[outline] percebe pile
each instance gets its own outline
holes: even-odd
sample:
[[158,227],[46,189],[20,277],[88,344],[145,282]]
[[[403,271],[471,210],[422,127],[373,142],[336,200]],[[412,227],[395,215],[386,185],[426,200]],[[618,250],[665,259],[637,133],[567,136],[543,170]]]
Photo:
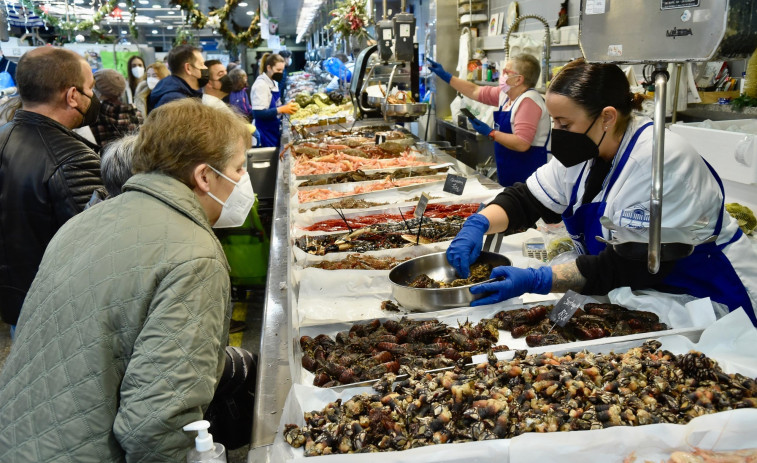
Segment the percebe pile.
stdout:
[[324,409],[305,413],[303,428],[292,423],[285,426],[284,437],[292,447],[303,447],[306,456],[403,450],[427,445],[514,437],[526,432],[548,432],[598,429],[614,426],[634,426],[658,423],[686,423],[698,416],[732,409],[757,407],[757,381],[739,374],[725,374],[715,361],[698,352],[679,355],[659,350],[660,342],[650,341],[621,354],[568,353],[560,356],[549,354],[527,355],[520,350],[511,361],[498,361],[491,355],[488,363],[466,366],[436,373],[415,372],[408,378],[395,383],[395,374],[388,374],[374,386],[378,393],[357,395],[343,403],[339,400],[328,404]]

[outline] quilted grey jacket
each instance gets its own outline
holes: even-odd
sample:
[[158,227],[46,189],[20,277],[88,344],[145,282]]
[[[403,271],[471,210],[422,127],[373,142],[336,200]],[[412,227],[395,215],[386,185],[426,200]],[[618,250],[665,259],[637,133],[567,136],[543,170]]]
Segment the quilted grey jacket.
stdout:
[[16,341],[0,375],[0,462],[184,462],[195,437],[181,430],[184,425],[201,419],[222,373],[230,316],[228,263],[194,192],[173,178],[156,173],[135,175],[125,186],[123,194],[92,207],[67,222],[52,239],[20,314]]

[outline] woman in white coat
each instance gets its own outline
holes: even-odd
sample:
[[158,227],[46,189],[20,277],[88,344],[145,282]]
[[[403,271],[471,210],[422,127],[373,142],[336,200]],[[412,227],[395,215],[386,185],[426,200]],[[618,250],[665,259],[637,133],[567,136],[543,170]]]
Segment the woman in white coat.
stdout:
[[629,286],[633,289],[649,288],[710,298],[734,310],[742,306],[756,327],[755,308],[757,304],[757,252],[725,210],[723,186],[717,174],[682,137],[669,131],[665,133],[662,228],[683,228],[691,226],[702,216],[710,221],[695,233],[701,241],[716,234],[716,241],[696,246],[692,255],[676,261],[662,262],[658,274],[649,274],[646,261],[623,258],[595,237],[611,238],[599,221],[604,215],[621,228],[638,229],[649,227],[653,139],[652,120],[632,114],[632,109],[640,107],[640,96],[632,94],[623,72],[615,65],[587,63],[581,58],[568,64],[554,79],[546,95],[546,106],[554,121],[551,148],[554,159],[540,168],[523,184],[506,189],[480,213],[470,217],[447,251],[447,258],[462,276],[467,276],[469,264],[477,258],[484,233],[511,232],[532,226],[540,217],[551,224],[563,220],[581,255],[573,262],[535,269],[499,267],[492,272],[492,278],[506,277],[500,281],[474,286],[470,292],[489,294],[473,303],[477,305],[494,303],[526,293],[564,292],[569,289],[586,294],[605,294],[616,287]]

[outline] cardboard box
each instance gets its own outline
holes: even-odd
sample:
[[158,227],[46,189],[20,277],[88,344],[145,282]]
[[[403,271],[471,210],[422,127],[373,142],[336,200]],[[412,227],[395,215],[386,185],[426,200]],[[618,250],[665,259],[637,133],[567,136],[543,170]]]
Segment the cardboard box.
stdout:
[[734,131],[735,130],[748,130],[752,132],[757,131],[757,120],[751,119],[744,119],[740,120],[720,121],[709,121],[705,123],[678,123],[670,126],[672,131],[681,135],[710,163],[722,179],[747,184],[757,184],[757,135]]

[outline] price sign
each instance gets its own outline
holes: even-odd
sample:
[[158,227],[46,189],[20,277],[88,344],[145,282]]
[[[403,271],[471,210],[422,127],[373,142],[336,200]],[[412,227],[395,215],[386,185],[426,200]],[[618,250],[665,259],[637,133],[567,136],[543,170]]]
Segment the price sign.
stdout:
[[376,134],[375,137],[375,144],[378,145],[386,142],[386,135],[384,134]]
[[562,298],[557,303],[547,317],[554,323],[562,327],[568,322],[575,312],[585,304],[588,298],[569,289]]
[[466,177],[448,173],[443,187],[443,191],[457,195],[462,195],[464,190],[465,185],[467,181]]
[[414,217],[419,218],[423,216],[427,207],[430,198],[427,193],[422,193],[418,203],[414,211]]

